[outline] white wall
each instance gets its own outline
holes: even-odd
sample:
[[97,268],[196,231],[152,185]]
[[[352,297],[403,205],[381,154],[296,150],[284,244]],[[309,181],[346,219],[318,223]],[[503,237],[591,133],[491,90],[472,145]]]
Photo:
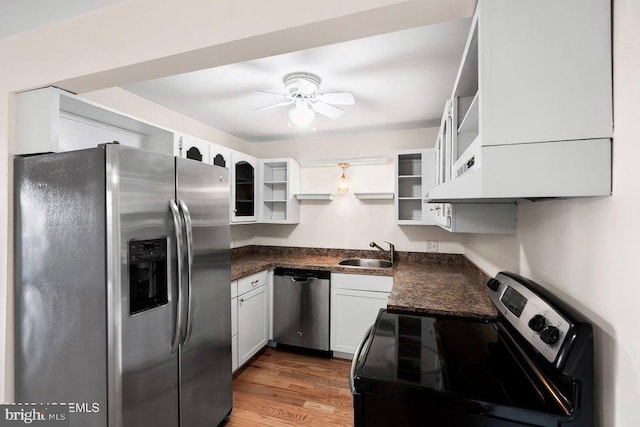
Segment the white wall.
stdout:
[[212,142],[245,152],[250,152],[252,144],[234,136],[179,113],[120,88],[111,88],[79,94],[83,97],[155,124]]
[[614,0],[614,103],[615,123],[613,169],[613,193],[612,197],[524,204],[519,207],[519,223],[517,236],[504,239],[482,236],[470,236],[464,241],[467,255],[492,274],[502,269],[514,270],[541,283],[572,303],[593,321],[595,329],[596,353],[597,408],[601,426],[640,426],[640,410],[638,404],[640,393],[640,342],[637,316],[640,297],[640,281],[638,277],[638,245],[640,241],[638,222],[640,207],[640,170],[637,165],[640,154],[640,130],[638,126],[640,89],[640,3],[636,0]]
[[336,193],[337,183],[342,171],[337,166],[338,161],[359,157],[389,157],[389,163],[376,165],[355,165],[348,168],[346,174],[350,182],[351,193],[337,196],[333,201],[301,201],[301,220],[299,225],[260,225],[232,226],[233,244],[238,247],[249,232],[253,235],[252,244],[314,247],[367,249],[370,241],[374,240],[381,244],[383,240],[394,242],[397,250],[425,252],[426,248],[425,240],[435,240],[439,242],[439,252],[462,253],[462,236],[449,233],[435,226],[395,226],[393,201],[359,201],[353,195],[353,191],[368,192],[394,192],[394,168],[392,158],[395,150],[433,147],[437,136],[437,128],[398,131],[359,133],[335,136],[309,137],[284,141],[254,144],[253,154],[260,158],[290,157],[301,160],[313,160],[334,159],[336,165],[327,167],[301,167],[301,192]]

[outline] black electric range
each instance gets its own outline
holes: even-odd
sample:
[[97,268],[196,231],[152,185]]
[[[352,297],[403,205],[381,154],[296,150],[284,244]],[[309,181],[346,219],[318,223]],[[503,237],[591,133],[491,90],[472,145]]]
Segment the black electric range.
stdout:
[[355,427],[388,426],[593,426],[593,347],[591,326],[583,317],[533,282],[511,273],[501,273],[489,282],[492,300],[500,312],[498,319],[492,322],[444,317],[429,317],[392,313],[382,310],[354,357],[351,376],[354,401]]

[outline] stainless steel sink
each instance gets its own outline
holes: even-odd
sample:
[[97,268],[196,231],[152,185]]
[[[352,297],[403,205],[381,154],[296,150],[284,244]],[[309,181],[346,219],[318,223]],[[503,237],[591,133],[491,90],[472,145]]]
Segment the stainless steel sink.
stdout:
[[385,260],[373,259],[348,259],[339,262],[339,265],[350,266],[362,267],[373,268],[389,268],[393,267],[393,263],[389,261]]

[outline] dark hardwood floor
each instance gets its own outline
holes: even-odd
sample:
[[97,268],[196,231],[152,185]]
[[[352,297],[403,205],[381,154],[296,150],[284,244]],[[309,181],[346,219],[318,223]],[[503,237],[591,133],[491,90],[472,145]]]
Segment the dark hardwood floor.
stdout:
[[350,361],[341,359],[330,359],[268,348],[264,352],[235,374],[233,382],[233,411],[227,427],[264,426],[353,426],[352,396],[348,384]]

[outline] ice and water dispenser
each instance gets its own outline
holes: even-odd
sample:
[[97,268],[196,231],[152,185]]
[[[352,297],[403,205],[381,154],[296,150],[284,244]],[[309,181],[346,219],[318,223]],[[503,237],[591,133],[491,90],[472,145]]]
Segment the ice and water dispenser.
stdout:
[[129,242],[128,260],[129,268],[129,314],[133,315],[166,304],[168,300],[167,253],[167,238],[147,240],[133,240]]

